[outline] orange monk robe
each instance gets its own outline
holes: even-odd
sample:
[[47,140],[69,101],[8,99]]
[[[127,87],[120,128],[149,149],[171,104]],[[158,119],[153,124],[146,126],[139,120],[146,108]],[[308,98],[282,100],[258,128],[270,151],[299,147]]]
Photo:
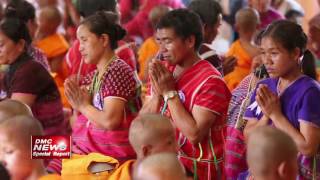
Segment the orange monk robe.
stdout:
[[[35,42],[35,46],[41,49],[46,55],[49,61],[53,58],[57,57],[62,56],[67,52],[69,48],[69,44],[63,36],[56,33],[45,38]],[[55,72],[58,74],[53,75],[53,77],[58,87],[62,100],[63,106],[66,107],[70,107],[66,98],[64,94],[64,84],[63,86],[64,81],[67,76],[68,72],[65,66],[62,61],[62,66],[60,72]]]
[[131,176],[132,171],[132,167],[135,162],[135,160],[129,160],[124,163],[118,168],[114,171],[112,173],[108,178],[108,180],[131,180],[132,178],[132,174]]
[[138,52],[138,59],[140,67],[139,75],[140,79],[144,80],[147,78],[145,74],[147,68],[148,62],[148,60],[152,58],[156,55],[159,50],[159,46],[156,42],[154,37],[149,37],[149,38],[145,40],[143,44],[141,46]]
[[107,163],[111,165],[116,169],[119,167],[119,162],[115,159],[109,156],[106,156],[102,154],[98,153],[91,153],[87,155],[83,155],[73,154],[71,158],[72,159],[63,159],[62,161],[62,165],[61,178],[64,179],[74,179],[78,180],[97,179],[109,179],[110,173],[115,170],[107,171],[105,171],[97,173],[91,173],[89,170],[89,166],[94,162]]
[[227,57],[233,56],[236,57],[237,61],[237,65],[235,66],[234,71],[233,71],[225,76],[224,79],[230,91],[231,91],[238,86],[238,85],[250,72],[252,60],[252,58],[241,45],[240,40],[236,40],[231,46],[226,56]]
[[46,175],[45,175],[39,178],[38,180],[62,180],[62,178],[57,174],[48,174]]

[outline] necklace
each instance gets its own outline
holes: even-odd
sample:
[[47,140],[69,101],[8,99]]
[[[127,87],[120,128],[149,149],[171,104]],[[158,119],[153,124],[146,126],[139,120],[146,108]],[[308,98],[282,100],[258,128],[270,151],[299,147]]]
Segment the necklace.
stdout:
[[99,78],[99,73],[98,69],[94,75],[93,80],[90,86],[89,92],[92,96],[93,95],[99,91],[105,74],[108,70],[109,65],[116,59],[117,59],[117,55],[116,57],[115,55],[110,58],[110,59],[106,64],[103,69],[103,72]]

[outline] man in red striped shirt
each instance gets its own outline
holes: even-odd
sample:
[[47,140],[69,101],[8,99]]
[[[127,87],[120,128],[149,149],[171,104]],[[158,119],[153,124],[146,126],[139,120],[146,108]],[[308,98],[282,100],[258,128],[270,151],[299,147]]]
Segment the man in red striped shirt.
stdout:
[[157,37],[160,43],[160,52],[165,60],[164,62],[154,60],[150,65],[149,71],[150,79],[149,94],[141,113],[150,112],[160,112],[170,117],[177,131],[177,139],[180,146],[179,155],[181,161],[188,171],[192,172],[194,177],[200,180],[205,179],[224,179],[223,166],[223,152],[224,144],[223,131],[225,124],[227,110],[231,95],[218,70],[207,61],[201,60],[198,54],[198,50],[203,38],[200,19],[197,15],[186,9],[178,9],[170,12],[161,19],[157,27]]

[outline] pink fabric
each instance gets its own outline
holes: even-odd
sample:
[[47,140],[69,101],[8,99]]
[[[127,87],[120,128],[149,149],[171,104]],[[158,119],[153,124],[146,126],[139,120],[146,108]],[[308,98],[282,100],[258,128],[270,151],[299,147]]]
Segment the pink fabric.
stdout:
[[259,29],[263,29],[267,27],[268,25],[274,21],[284,19],[284,18],[279,12],[274,9],[270,8],[266,13],[262,14],[260,14],[260,22]]
[[[97,127],[94,123],[89,121],[86,117],[80,114],[75,122],[73,127],[72,138],[73,144],[72,149],[73,153],[80,154],[88,154],[92,152],[97,152],[107,156],[110,156],[116,159],[121,163],[125,162],[127,160],[136,158],[135,153],[128,140],[128,133],[131,122],[136,116],[140,108],[139,97],[136,91],[136,87],[137,83],[134,77],[134,73],[131,67],[121,59],[117,59],[110,64],[107,71],[104,75],[104,79],[99,92],[94,94],[92,102],[93,106],[99,110],[103,110],[103,100],[106,98],[120,98],[126,101],[125,116],[120,126],[114,130],[107,130]],[[57,173],[61,173],[61,160],[54,160],[49,163],[48,171]],[[81,85],[90,87],[96,70],[94,70],[81,79]]]
[[[153,35],[153,30],[150,23],[149,22],[148,16],[151,10],[155,7],[159,5],[165,5],[170,7],[174,9],[184,7],[183,3],[179,0],[146,0],[144,1],[142,0],[139,2],[144,4],[140,4],[140,8],[138,13],[133,17],[134,18],[124,25],[124,26],[130,36],[139,36],[143,38],[144,40],[148,38]],[[127,11],[129,9],[127,8],[122,8]],[[121,8],[121,4],[123,3],[120,3],[120,10]],[[129,14],[126,12],[124,12],[124,14]],[[127,4],[123,4],[124,7]]]
[[[115,158],[122,162],[129,159],[135,158],[135,153],[129,143],[128,136],[128,130],[132,120],[136,116],[137,112],[132,112],[129,106],[129,102],[136,102],[135,100],[137,96],[136,91],[136,83],[132,69],[122,60],[118,59],[110,64],[108,70],[104,76],[104,79],[99,92],[93,95],[93,104],[97,109],[102,110],[103,108],[103,101],[105,98],[112,97],[120,98],[126,101],[125,117],[119,128],[115,130],[106,130],[99,128],[92,122],[88,121],[88,119],[82,115],[79,116],[74,125],[72,134],[74,143],[73,152],[80,154],[87,154],[91,152],[98,152]],[[85,86],[91,86],[95,70],[82,79],[81,83]],[[136,107],[137,111],[139,110],[138,104]]]

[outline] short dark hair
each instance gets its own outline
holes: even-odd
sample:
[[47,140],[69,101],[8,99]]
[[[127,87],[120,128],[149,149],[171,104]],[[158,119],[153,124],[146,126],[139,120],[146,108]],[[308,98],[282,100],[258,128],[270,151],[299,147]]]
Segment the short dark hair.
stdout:
[[112,13],[103,11],[100,11],[84,19],[81,23],[82,24],[87,26],[91,32],[97,35],[97,36],[101,36],[103,34],[108,34],[110,39],[111,49],[113,49],[113,50],[117,48],[117,41],[123,39],[126,34],[126,32],[120,25],[115,22],[116,21],[115,17]]
[[212,26],[216,24],[218,20],[219,15],[222,14],[222,8],[218,2],[214,0],[194,0],[189,4],[188,8],[199,15],[201,19],[203,24],[205,24],[209,26]]
[[185,39],[191,36],[195,36],[195,47],[194,45],[195,50],[198,50],[203,40],[203,33],[201,21],[198,15],[191,11],[187,9],[177,9],[169,12],[161,18],[161,19],[157,25],[157,29],[169,28],[173,28],[173,31],[174,29],[176,35],[184,39]]

